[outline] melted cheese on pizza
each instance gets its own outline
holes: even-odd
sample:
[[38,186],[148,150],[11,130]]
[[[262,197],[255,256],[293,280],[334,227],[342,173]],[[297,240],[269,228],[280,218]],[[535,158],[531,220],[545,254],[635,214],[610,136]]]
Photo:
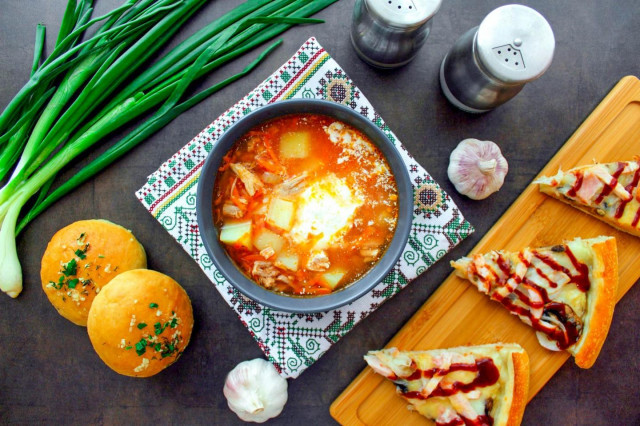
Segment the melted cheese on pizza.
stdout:
[[471,258],[464,258],[452,263],[459,275],[471,281],[483,292],[506,307],[509,311],[536,330],[538,339],[543,346],[552,350],[564,350],[577,343],[582,333],[587,312],[595,259],[591,245],[611,237],[600,237],[587,240],[578,239],[561,245],[536,249],[525,249],[519,252],[506,252],[496,251],[485,254],[477,254]]
[[640,192],[637,187],[640,182],[640,164],[636,161],[627,161],[577,167],[566,172],[560,171],[554,176],[541,178],[533,182],[540,184],[540,190],[545,193],[557,193],[570,200],[594,209],[598,215],[606,217],[616,222],[637,228],[640,223]]
[[482,345],[471,348],[456,348],[445,350],[403,352],[393,348],[370,352],[364,358],[375,371],[393,381],[396,385],[397,392],[412,404],[410,408],[435,421],[437,425],[491,425],[498,413],[509,412],[510,396],[513,392],[513,380],[509,380],[507,372],[514,370],[510,364],[512,351],[524,351],[519,345],[509,344],[498,347],[494,345]]

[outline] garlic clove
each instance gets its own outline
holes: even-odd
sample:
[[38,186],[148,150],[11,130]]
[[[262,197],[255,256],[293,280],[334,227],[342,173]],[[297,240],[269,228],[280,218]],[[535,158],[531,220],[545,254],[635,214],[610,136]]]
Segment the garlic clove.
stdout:
[[279,415],[287,402],[288,396],[287,391],[288,387],[286,379],[280,376],[273,365],[264,359],[253,359],[255,360],[241,362],[228,374],[223,388],[223,392],[227,400],[229,408],[243,421],[261,423]]
[[451,152],[448,170],[448,176],[458,192],[472,199],[479,200],[487,197],[501,188],[508,170],[508,164],[499,147],[492,141],[480,141],[476,139],[465,139]]

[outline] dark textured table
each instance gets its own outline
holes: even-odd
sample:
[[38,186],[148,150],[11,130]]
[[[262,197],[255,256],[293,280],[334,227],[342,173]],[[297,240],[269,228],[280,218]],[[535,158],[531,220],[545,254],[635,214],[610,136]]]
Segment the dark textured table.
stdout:
[[[24,273],[24,292],[15,300],[0,295],[0,423],[231,424],[240,422],[228,408],[221,389],[226,375],[238,362],[263,356],[257,344],[195,263],[144,209],[133,194],[153,171],[198,132],[283,63],[309,36],[314,36],[343,67],[414,156],[448,192],[475,227],[477,232],[361,323],[297,379],[289,382],[289,402],[274,424],[331,424],[329,405],[364,367],[363,350],[383,346],[425,301],[450,272],[448,260],[464,255],[473,247],[621,77],[640,73],[640,3],[635,0],[608,2],[592,0],[544,0],[524,2],[540,11],[553,27],[557,43],[553,64],[541,79],[527,85],[516,98],[487,115],[473,116],[454,109],[441,94],[437,77],[439,65],[446,52],[463,32],[477,25],[488,12],[505,3],[495,0],[446,0],[433,22],[432,32],[424,48],[411,64],[393,71],[374,70],[358,59],[347,37],[354,0],[342,0],[316,15],[327,23],[294,28],[284,34],[284,42],[257,70],[183,115],[111,167],[56,204],[34,222],[17,240]],[[192,299],[196,323],[191,343],[180,360],[161,374],[145,380],[121,376],[108,369],[94,353],[85,330],[60,317],[42,293],[39,276],[40,260],[47,243],[56,230],[76,220],[101,217],[129,227],[147,249],[150,268],[164,272],[182,283]],[[640,320],[640,286],[635,285],[617,306],[610,334],[594,367],[584,372],[568,361],[526,408],[524,425],[640,425],[640,342],[637,324]],[[2,108],[25,82],[31,65],[35,26],[39,22],[47,23],[47,46],[50,53],[66,2],[62,0],[2,0],[0,7],[0,104]],[[470,137],[495,141],[501,146],[511,168],[502,190],[484,201],[472,201],[458,194],[446,177],[449,154],[460,140]],[[237,1],[212,1],[180,32],[178,40],[233,7]],[[212,81],[240,70],[257,52],[252,52],[217,72]],[[103,145],[61,174],[69,176],[105,149]],[[97,0],[96,15],[121,4],[120,0]]]

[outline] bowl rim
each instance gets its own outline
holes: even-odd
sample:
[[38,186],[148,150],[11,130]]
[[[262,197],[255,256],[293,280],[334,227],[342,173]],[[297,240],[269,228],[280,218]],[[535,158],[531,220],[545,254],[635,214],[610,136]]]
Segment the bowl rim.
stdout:
[[[407,168],[397,147],[370,119],[344,105],[324,100],[299,98],[278,101],[258,108],[241,118],[227,129],[220,136],[207,156],[201,169],[197,188],[196,203],[197,222],[201,239],[214,266],[231,285],[251,300],[268,307],[282,311],[294,313],[312,313],[329,311],[353,302],[367,293],[385,278],[397,263],[406,246],[412,226],[413,214],[413,189]],[[256,125],[280,116],[304,113],[313,113],[331,116],[361,131],[381,150],[394,175],[398,192],[398,218],[394,235],[384,254],[372,268],[360,278],[344,288],[326,295],[312,297],[284,295],[267,290],[247,277],[230,258],[219,240],[219,235],[211,211],[213,193],[217,172],[223,157],[241,136]]]

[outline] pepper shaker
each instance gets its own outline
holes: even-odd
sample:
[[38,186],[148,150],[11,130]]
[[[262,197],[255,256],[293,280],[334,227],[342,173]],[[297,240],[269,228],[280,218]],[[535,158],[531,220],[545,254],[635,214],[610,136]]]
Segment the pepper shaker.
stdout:
[[543,16],[533,9],[522,5],[513,4],[500,7],[489,13],[478,27],[474,27],[460,37],[442,61],[440,72],[440,81],[442,90],[448,100],[456,107],[466,112],[477,113],[486,112],[504,103],[518,94],[525,84],[540,77],[549,67],[553,57],[555,46],[554,34],[549,24]]
[[358,55],[368,64],[381,68],[393,68],[401,66],[411,61],[425,42],[430,32],[431,24],[431,19],[439,10],[442,0],[356,0],[354,8],[351,31],[351,37],[352,43]]

